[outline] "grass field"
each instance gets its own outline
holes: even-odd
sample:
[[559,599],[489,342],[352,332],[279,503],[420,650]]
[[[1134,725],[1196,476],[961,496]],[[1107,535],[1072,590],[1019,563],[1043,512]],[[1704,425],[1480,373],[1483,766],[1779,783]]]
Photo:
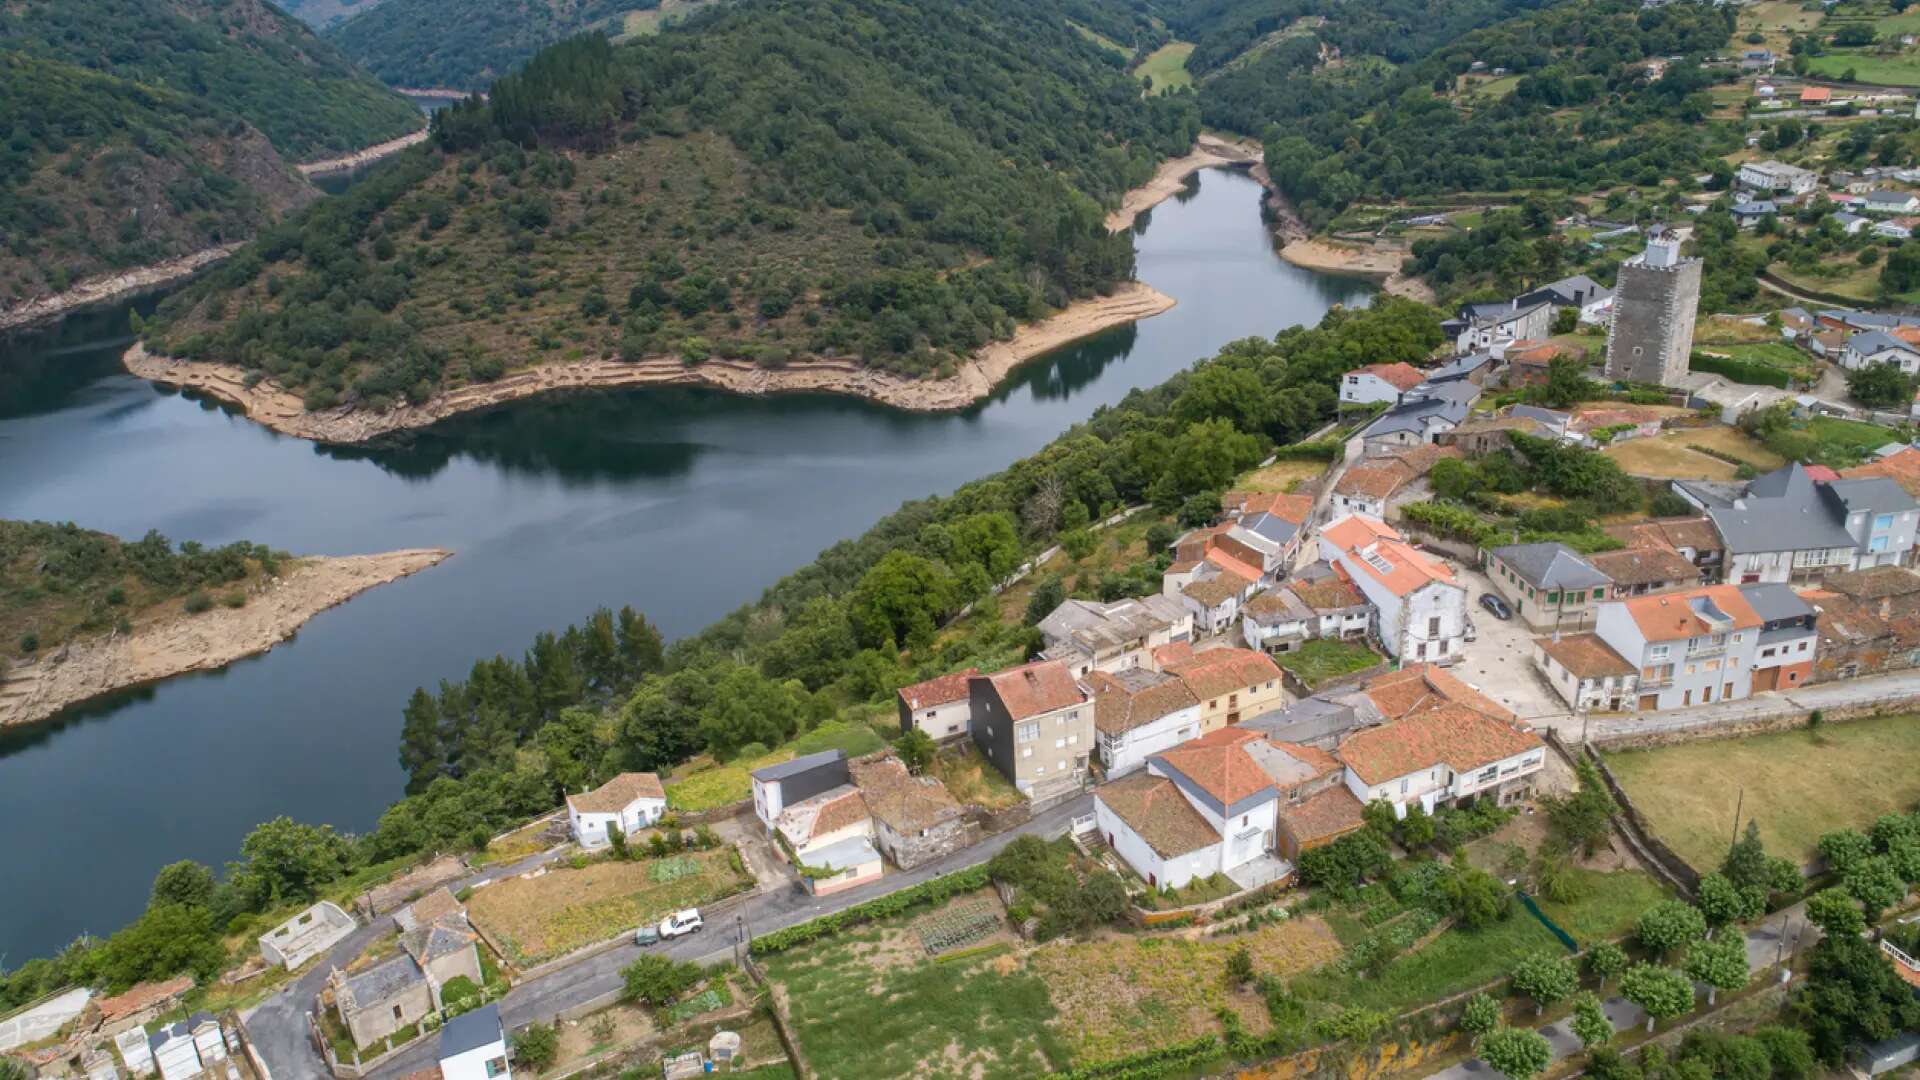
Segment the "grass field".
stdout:
[[936,757],[931,769],[931,774],[945,784],[950,794],[962,804],[982,806],[990,810],[1004,809],[1024,801],[1026,797],[997,769],[993,767],[970,739],[964,739],[956,746],[944,750]]
[[669,805],[675,809],[692,812],[719,807],[751,797],[751,772],[762,767],[787,761],[795,757],[830,749],[842,749],[850,758],[880,750],[886,742],[869,724],[847,721],[828,721],[791,742],[760,757],[723,764],[703,756],[681,767],[665,783]]
[[1869,452],[1889,443],[1902,441],[1892,429],[1873,424],[1830,417],[1816,417],[1805,422],[1805,428],[1824,444],[1853,448],[1862,452]]
[[1920,57],[1910,52],[1893,55],[1882,55],[1854,50],[1836,49],[1824,55],[1810,58],[1810,74],[1820,77],[1841,78],[1851,70],[1855,82],[1891,86],[1920,86]]
[[[730,847],[657,859],[594,862],[581,869],[558,868],[537,877],[513,877],[475,891],[467,904],[473,921],[496,940],[516,964],[526,965],[553,958],[681,909],[706,904],[740,890],[751,883],[747,875],[735,869],[735,854]],[[693,870],[667,881],[669,867]]]
[[1745,34],[1756,30],[1766,36],[1767,46],[1780,55],[1785,55],[1792,38],[1806,33],[1819,25],[1823,14],[1818,11],[1810,12],[1802,10],[1802,5],[1792,0],[1767,0],[1740,9],[1737,36],[1744,38]]
[[1772,264],[1768,269],[1787,286],[1800,291],[1833,294],[1866,303],[1876,300],[1880,294],[1880,264],[1864,267],[1849,259],[1833,263],[1830,273],[1805,273],[1797,271],[1783,262]]
[[1655,832],[1699,870],[1716,868],[1733,837],[1736,803],[1745,817],[1757,821],[1769,852],[1801,862],[1811,858],[1817,837],[1832,829],[1866,824],[1885,812],[1907,810],[1920,800],[1920,773],[1912,765],[1920,756],[1920,718],[1906,715],[1826,725],[1814,731],[1796,731],[1609,754],[1606,761]]
[[1817,378],[1817,368],[1810,356],[1778,340],[1769,342],[1713,345],[1707,347],[1708,351],[1725,354],[1738,360],[1762,364],[1789,372],[1796,377],[1809,380]]
[[1242,491],[1291,493],[1299,490],[1316,479],[1326,471],[1328,465],[1323,462],[1295,460],[1281,460],[1243,475],[1230,486],[1232,490]]
[[[1496,979],[1510,972],[1516,961],[1535,951],[1562,951],[1559,940],[1516,903],[1512,914],[1501,923],[1478,931],[1450,930],[1419,951],[1398,957],[1377,978],[1323,971],[1294,978],[1291,988],[1300,996],[1331,1003],[1395,1012]],[[1568,906],[1541,901],[1542,910],[1583,945],[1594,939],[1615,936],[1631,927],[1644,909],[1666,896],[1655,880],[1638,871],[1601,872],[1576,870],[1583,882],[1583,898]]]
[[656,33],[663,26],[680,20],[709,4],[713,0],[660,0],[658,6],[644,10],[630,11],[624,15],[621,36],[626,37]]
[[1705,446],[1743,461],[1763,472],[1779,468],[1784,460],[1737,429],[1722,425],[1701,428],[1683,429],[1651,438],[1635,439],[1608,447],[1604,452],[1634,476],[1670,479],[1728,480],[1735,479],[1737,467],[1728,461],[1696,450],[1691,446]]
[[1152,93],[1159,94],[1193,86],[1193,79],[1185,66],[1195,47],[1194,43],[1176,41],[1163,46],[1147,56],[1134,71],[1135,78],[1151,80]]
[[1314,689],[1329,681],[1370,667],[1383,659],[1361,644],[1330,639],[1316,639],[1291,652],[1275,655],[1275,661]]

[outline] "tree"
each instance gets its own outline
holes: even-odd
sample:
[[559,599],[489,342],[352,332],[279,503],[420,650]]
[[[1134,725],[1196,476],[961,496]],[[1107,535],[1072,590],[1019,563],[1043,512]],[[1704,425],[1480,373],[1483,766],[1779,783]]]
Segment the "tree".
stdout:
[[149,906],[167,903],[201,907],[211,906],[217,884],[210,868],[191,860],[182,860],[163,867],[156,876],[151,889]]
[[1405,817],[1396,822],[1396,836],[1402,847],[1411,852],[1416,852],[1431,846],[1435,839],[1436,827],[1432,817],[1425,812],[1418,803],[1409,806]]
[[1489,873],[1466,864],[1464,859],[1457,857],[1453,871],[1442,882],[1441,890],[1449,905],[1449,909],[1461,926],[1470,929],[1477,929],[1494,924],[1506,916],[1510,907],[1510,895],[1502,884]]
[[1494,1069],[1512,1080],[1526,1080],[1546,1070],[1553,1058],[1551,1047],[1544,1036],[1530,1029],[1500,1027],[1482,1037],[1475,1048],[1479,1057]]
[[[1770,858],[1764,848],[1757,821],[1749,819],[1742,838],[1731,847],[1719,870],[1720,874],[1741,891],[1759,897],[1759,907],[1763,909],[1768,893],[1789,891],[1798,887],[1799,871],[1787,860]],[[1783,880],[1782,868],[1792,879]]]
[[957,585],[949,569],[913,552],[897,548],[886,553],[861,579],[850,598],[850,614],[859,643],[868,646],[898,645],[911,648],[932,642],[936,619],[953,605]]
[[1807,919],[1829,936],[1857,936],[1864,932],[1866,925],[1864,917],[1855,899],[1842,887],[1829,887],[1809,897],[1806,902]]
[[1697,908],[1678,900],[1667,900],[1657,903],[1643,912],[1636,926],[1636,936],[1643,946],[1656,955],[1663,955],[1686,944],[1704,938],[1706,930],[1705,919]]
[[1920,1026],[1920,1003],[1876,946],[1861,936],[1825,936],[1809,952],[1806,984],[1792,1005],[1798,1024],[1810,1034],[1815,1052],[1828,1064],[1838,1067],[1850,1046],[1858,1042],[1874,1042]]
[[341,877],[353,861],[348,843],[329,826],[302,825],[283,815],[257,826],[242,842],[240,868],[230,876],[253,910],[262,910],[274,904],[315,900],[321,887]]
[[163,902],[150,907],[140,918],[113,934],[101,947],[96,963],[100,979],[111,992],[119,993],[139,982],[169,978],[186,970],[205,982],[218,974],[226,958],[211,914],[206,908]]
[[1068,598],[1060,577],[1050,575],[1039,582],[1030,595],[1025,614],[1025,621],[1028,626],[1035,626]]
[[895,751],[911,775],[919,776],[933,760],[937,751],[935,743],[925,731],[916,726],[906,731],[895,744]]
[[1585,961],[1587,969],[1598,981],[1603,989],[1607,981],[1623,972],[1628,966],[1627,954],[1616,944],[1604,941],[1595,944],[1588,950]]
[[1832,870],[1844,876],[1851,867],[1873,855],[1872,844],[1867,836],[1856,830],[1834,830],[1820,836],[1817,842],[1817,849]]
[[1490,1032],[1500,1025],[1502,1017],[1500,1005],[1495,999],[1483,993],[1477,993],[1467,1000],[1462,1009],[1460,1026],[1472,1035],[1481,1036]]
[[1232,987],[1244,987],[1254,982],[1255,972],[1251,953],[1245,945],[1240,945],[1229,954],[1225,966],[1226,979]]
[[1895,363],[1879,363],[1864,366],[1848,372],[1846,378],[1849,395],[1867,407],[1886,408],[1910,404],[1912,397],[1912,380]]
[[1576,765],[1577,789],[1571,795],[1551,797],[1546,800],[1549,826],[1565,843],[1569,849],[1579,849],[1590,856],[1608,841],[1611,831],[1611,818],[1618,808],[1594,764],[1583,757]]
[[558,1054],[558,1035],[556,1027],[549,1024],[530,1023],[512,1036],[509,1045],[515,1062],[537,1073],[552,1065]]
[[1887,856],[1873,856],[1854,863],[1842,874],[1843,888],[1863,905],[1865,921],[1870,925],[1877,922],[1881,912],[1899,902],[1907,893],[1907,885]]
[[1569,1029],[1581,1041],[1583,1048],[1589,1050],[1608,1041],[1613,1037],[1614,1029],[1612,1022],[1606,1015],[1599,997],[1591,992],[1582,992],[1575,997]]
[[629,857],[629,848],[627,838],[617,820],[608,822],[607,831],[607,838],[615,859],[625,862]]
[[1626,999],[1641,1007],[1648,1015],[1647,1031],[1651,1034],[1658,1020],[1681,1016],[1692,1009],[1694,1001],[1693,985],[1686,976],[1671,968],[1642,963],[1633,966],[1621,978],[1621,992]]
[[721,760],[729,760],[746,744],[758,742],[770,747],[784,743],[800,730],[804,717],[802,701],[807,695],[797,681],[784,684],[775,683],[753,668],[744,665],[730,668],[717,682],[711,699],[701,711],[699,733],[710,751]]
[[702,976],[701,970],[697,965],[654,954],[644,954],[622,970],[625,994],[628,999],[657,1007],[669,1004],[699,982]]
[[1737,990],[1747,985],[1750,977],[1750,970],[1744,937],[1737,935],[1727,935],[1717,940],[1696,942],[1687,951],[1685,970],[1689,977],[1708,986],[1708,1006],[1714,1005],[1718,990]]
[[1702,875],[1697,891],[1697,904],[1709,927],[1714,929],[1755,916],[1760,913],[1754,903],[1755,894],[1742,891],[1723,875],[1717,872]]
[[1751,1036],[1766,1050],[1772,1069],[1773,1080],[1805,1080],[1815,1074],[1817,1063],[1808,1033],[1798,1029],[1776,1025],[1769,1025],[1755,1030]]
[[1889,253],[1882,267],[1880,278],[1881,291],[1889,294],[1904,293],[1920,286],[1920,241],[1908,240]]
[[1547,378],[1539,395],[1541,404],[1554,408],[1564,408],[1589,399],[1601,388],[1585,375],[1585,363],[1570,356],[1555,356],[1549,363]]
[[1546,1007],[1566,999],[1577,989],[1578,977],[1571,959],[1547,953],[1535,953],[1523,959],[1512,974],[1512,982],[1515,988],[1532,998],[1536,1006],[1536,1015],[1542,1015]]

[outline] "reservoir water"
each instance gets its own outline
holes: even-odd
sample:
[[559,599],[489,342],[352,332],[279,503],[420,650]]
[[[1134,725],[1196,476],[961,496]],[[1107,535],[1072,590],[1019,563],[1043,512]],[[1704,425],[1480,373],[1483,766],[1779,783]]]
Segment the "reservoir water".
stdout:
[[297,553],[341,554],[438,545],[457,554],[439,567],[368,593],[311,621],[293,641],[214,675],[184,677],[73,712],[49,724],[0,736],[0,967],[53,951],[83,931],[107,933],[139,913],[155,870],[182,857],[222,866],[254,824],[277,815],[365,830],[404,786],[396,756],[401,707],[413,687],[463,675],[477,657],[523,651],[537,631],[562,627],[600,606],[634,605],[671,636],[694,631],[898,506],[1001,468],[1134,388],[1156,384],[1231,340],[1316,321],[1330,305],[1365,303],[1369,285],[1292,268],[1276,256],[1258,213],[1259,187],[1242,173],[1207,171],[1138,228],[1139,277],[1180,301],[1166,314],[1059,351],[1026,367],[989,401],[962,415],[913,415],[832,397],[746,399],[686,390],[605,393],[536,401],[446,424],[395,448],[339,451],[276,435],[212,405],[160,390],[121,371],[128,308],[74,318],[49,333],[0,343],[0,517],[72,521],[132,538],[151,530],[212,545],[245,538]]

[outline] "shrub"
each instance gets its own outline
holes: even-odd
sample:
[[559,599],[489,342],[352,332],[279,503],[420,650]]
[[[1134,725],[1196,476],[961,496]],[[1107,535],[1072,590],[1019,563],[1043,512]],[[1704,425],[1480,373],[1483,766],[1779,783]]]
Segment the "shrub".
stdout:
[[204,591],[196,590],[186,598],[184,607],[187,614],[199,614],[210,610],[213,605],[212,598]]
[[1689,366],[1691,370],[1718,374],[1738,383],[1769,386],[1784,389],[1790,385],[1790,377],[1785,370],[1761,363],[1741,360],[1729,357],[1716,357],[1696,352],[1691,355]]
[[513,1035],[511,1042],[511,1051],[515,1061],[537,1072],[552,1065],[558,1054],[558,1034],[555,1026],[532,1023]]
[[990,882],[987,866],[980,865],[929,880],[918,885],[793,926],[774,931],[753,939],[751,947],[756,954],[769,955],[785,951],[859,925],[900,914],[917,907],[937,905],[956,895],[984,887]]

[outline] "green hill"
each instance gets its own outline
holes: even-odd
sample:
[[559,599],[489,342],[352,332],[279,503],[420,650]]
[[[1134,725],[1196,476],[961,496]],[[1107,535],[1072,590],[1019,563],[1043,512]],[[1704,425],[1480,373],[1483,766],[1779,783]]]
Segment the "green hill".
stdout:
[[1194,105],[1183,97],[1143,99],[1124,58],[1026,0],[970,0],[936,10],[909,0],[751,0],[701,16],[694,25],[612,46],[598,36],[557,45],[494,86],[489,104],[469,102],[437,114],[434,145],[275,230],[208,280],[169,300],[147,331],[161,352],[235,363],[306,394],[310,407],[420,400],[461,381],[495,379],[508,367],[586,356],[750,357],[768,366],[833,355],[907,374],[932,374],[1024,321],[1132,277],[1131,240],[1106,234],[1103,211],[1198,134]]
[[281,7],[312,27],[322,30],[377,7],[384,0],[281,0]]
[[639,15],[636,26],[650,28],[665,8],[695,7],[680,0],[598,0],[384,0],[379,5],[331,28],[329,38],[344,52],[390,85],[482,90],[495,79],[518,67],[542,48],[583,32],[597,31],[618,37],[626,32],[629,13]]

